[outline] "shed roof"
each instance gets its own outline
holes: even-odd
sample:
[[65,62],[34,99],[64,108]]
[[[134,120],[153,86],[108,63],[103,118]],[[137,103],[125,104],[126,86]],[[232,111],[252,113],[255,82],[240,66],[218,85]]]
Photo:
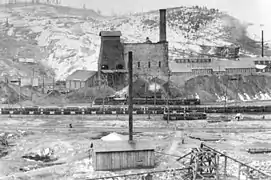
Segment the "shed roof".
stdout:
[[99,36],[106,37],[120,37],[122,35],[121,32],[122,31],[100,31]]
[[96,74],[96,71],[81,70],[77,70],[74,72],[65,79],[68,80],[74,80],[81,81],[85,81],[89,78]]
[[171,62],[169,65],[170,68],[172,72],[191,72],[193,68],[194,69],[211,69],[214,71],[225,71],[226,69],[239,68],[255,68],[255,59],[253,58],[241,58],[238,60],[221,60],[215,59],[210,63],[181,63]]
[[94,144],[94,152],[98,152],[96,153],[103,152],[116,152],[131,151],[148,150],[153,150],[155,149],[153,145],[148,141],[133,141],[133,143],[129,143],[128,141],[111,141],[107,142],[102,142],[98,143],[98,142]]

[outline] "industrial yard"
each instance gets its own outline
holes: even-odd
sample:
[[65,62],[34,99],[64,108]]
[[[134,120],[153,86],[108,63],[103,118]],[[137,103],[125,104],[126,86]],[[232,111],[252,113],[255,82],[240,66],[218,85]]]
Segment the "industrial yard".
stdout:
[[[270,48],[265,47],[262,31],[261,47],[256,40],[243,33],[247,32],[244,26],[234,18],[218,10],[195,6],[163,9],[156,12],[133,14],[122,17],[107,17],[84,6],[83,10],[64,7],[34,0],[30,3],[26,2],[10,4],[0,7],[3,27],[0,31],[2,39],[1,50],[0,101],[0,179],[9,180],[18,179],[37,180],[66,179],[163,180],[196,180],[271,179],[271,109],[270,102],[261,100],[270,100],[270,63]],[[247,40],[252,43],[246,45]],[[261,52],[262,58],[257,55]]]
[[[268,117],[263,121],[260,116],[245,115],[241,121],[224,122],[218,123],[209,123],[205,120],[201,121],[181,121],[167,122],[162,120],[161,116],[153,116],[149,119],[145,115],[138,116],[134,116],[134,140],[147,141],[152,142],[155,147],[155,169],[128,170],[111,172],[107,171],[94,171],[91,157],[89,151],[91,143],[100,142],[102,137],[114,132],[119,134],[124,139],[128,138],[128,116],[85,116],[79,115],[77,116],[11,116],[1,116],[1,137],[7,136],[8,146],[1,145],[1,147],[0,174],[0,179],[13,179],[14,177],[22,179],[89,179],[97,177],[106,177],[124,174],[142,173],[157,170],[163,170],[187,167],[186,163],[191,160],[187,157],[177,162],[178,158],[188,153],[193,148],[199,147],[201,142],[234,158],[248,164],[265,172],[271,173],[271,167],[270,154],[261,154],[251,155],[246,150],[250,148],[271,148],[271,144],[267,142],[271,140],[271,125]],[[237,164],[229,161],[227,172],[228,176],[235,176],[237,179]],[[160,179],[171,179],[172,172],[158,172]],[[219,115],[211,115],[208,119],[217,119]],[[185,173],[176,171],[175,176],[185,175]],[[144,174],[139,174],[136,179],[140,179]],[[203,138],[202,141],[197,138]],[[223,171],[222,165],[220,170]]]

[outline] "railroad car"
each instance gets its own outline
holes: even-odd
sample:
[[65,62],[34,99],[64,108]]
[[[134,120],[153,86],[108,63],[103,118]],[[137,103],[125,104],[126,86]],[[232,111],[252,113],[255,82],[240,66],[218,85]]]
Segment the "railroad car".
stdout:
[[16,114],[14,115],[19,114],[20,114],[21,110],[20,108],[1,108],[0,110],[0,114],[5,114],[3,115],[12,114]]
[[40,114],[47,115],[61,115],[63,111],[62,109],[64,108],[58,107],[54,107],[50,106],[52,107],[45,107],[47,108],[41,107],[40,110]]
[[63,107],[65,108],[61,108],[61,114],[67,115],[74,114],[82,114],[83,110],[85,113],[85,108],[77,107]]
[[21,109],[21,113],[24,115],[39,115],[40,113],[40,108],[38,107],[22,107]]

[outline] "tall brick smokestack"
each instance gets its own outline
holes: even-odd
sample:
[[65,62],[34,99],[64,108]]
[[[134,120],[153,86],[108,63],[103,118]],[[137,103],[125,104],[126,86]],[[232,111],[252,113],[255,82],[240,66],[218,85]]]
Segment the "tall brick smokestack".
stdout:
[[159,41],[161,42],[165,42],[167,41],[166,34],[166,9],[161,9],[159,10],[160,14],[160,30],[159,34],[160,32],[160,37]]

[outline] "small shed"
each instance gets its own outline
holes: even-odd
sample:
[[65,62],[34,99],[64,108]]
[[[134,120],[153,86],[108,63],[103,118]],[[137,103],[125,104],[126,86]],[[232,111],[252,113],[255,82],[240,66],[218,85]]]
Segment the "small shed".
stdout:
[[99,144],[98,143],[94,145],[93,158],[93,163],[95,171],[109,171],[129,169],[150,168],[154,168],[155,162],[154,147],[147,141],[135,141],[131,142],[127,141],[112,141],[108,142],[103,142]]
[[95,83],[97,79],[97,72],[95,71],[81,70],[77,70],[74,72],[66,78],[66,88],[70,90],[73,90],[82,88],[86,87],[84,88],[95,86]]

